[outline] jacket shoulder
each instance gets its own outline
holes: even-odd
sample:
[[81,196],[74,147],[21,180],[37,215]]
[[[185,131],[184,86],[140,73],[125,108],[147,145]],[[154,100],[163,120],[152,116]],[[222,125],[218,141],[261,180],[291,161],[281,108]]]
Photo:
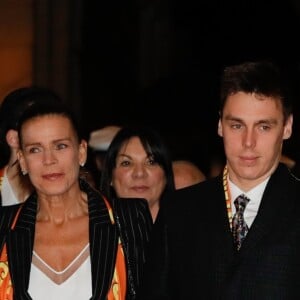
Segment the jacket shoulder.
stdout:
[[147,200],[140,198],[116,198],[112,199],[112,204],[113,208],[117,211],[118,214],[128,214],[132,217],[138,217],[142,215],[146,218],[150,218],[151,220],[151,216]]
[[4,243],[5,237],[13,222],[16,215],[22,204],[15,204],[17,205],[5,206],[1,206],[0,209],[0,242],[1,250]]

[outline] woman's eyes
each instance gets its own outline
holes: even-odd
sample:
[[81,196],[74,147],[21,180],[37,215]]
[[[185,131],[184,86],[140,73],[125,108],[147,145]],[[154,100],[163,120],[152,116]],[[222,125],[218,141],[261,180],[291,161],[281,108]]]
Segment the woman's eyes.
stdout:
[[153,159],[151,158],[152,159],[148,159],[147,162],[149,165],[154,165],[158,163]]
[[[126,166],[131,166],[134,162],[128,160],[124,160],[120,162],[119,165],[121,166],[128,167]],[[148,165],[150,166],[155,165],[158,163],[153,159],[147,159],[144,164],[144,165]]]
[[[37,147],[36,146],[28,148],[28,152],[31,153],[39,153],[43,151],[43,148],[41,147]],[[54,150],[62,150],[67,148],[68,146],[67,144],[63,143],[59,143],[54,146]]]
[[122,166],[129,166],[130,164],[130,162],[128,161],[123,161],[119,164]]
[[29,151],[27,152],[32,153],[37,153],[41,152],[41,149],[38,147],[33,147],[29,148]]

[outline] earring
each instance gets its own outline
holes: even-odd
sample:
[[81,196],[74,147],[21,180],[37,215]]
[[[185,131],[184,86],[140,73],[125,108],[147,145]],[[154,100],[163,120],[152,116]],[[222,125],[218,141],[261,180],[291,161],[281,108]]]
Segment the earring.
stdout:
[[21,171],[23,176],[27,175],[28,172],[25,170],[23,170]]
[[79,166],[84,167],[85,163],[83,162],[79,164],[81,165]]

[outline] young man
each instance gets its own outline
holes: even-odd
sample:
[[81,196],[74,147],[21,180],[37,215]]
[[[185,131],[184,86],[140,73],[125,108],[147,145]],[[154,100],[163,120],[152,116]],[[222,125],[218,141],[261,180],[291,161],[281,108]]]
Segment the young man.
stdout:
[[[286,166],[280,163],[283,141],[291,136],[293,120],[292,110],[282,77],[277,67],[268,62],[249,62],[226,68],[222,76],[220,116],[218,124],[218,133],[223,139],[226,158],[226,165],[222,174],[218,177],[172,194],[159,215],[149,259],[149,267],[145,275],[145,281],[138,299],[202,299],[259,300],[270,299],[274,300],[300,299],[300,182],[291,175]],[[235,199],[239,199],[237,205]]]

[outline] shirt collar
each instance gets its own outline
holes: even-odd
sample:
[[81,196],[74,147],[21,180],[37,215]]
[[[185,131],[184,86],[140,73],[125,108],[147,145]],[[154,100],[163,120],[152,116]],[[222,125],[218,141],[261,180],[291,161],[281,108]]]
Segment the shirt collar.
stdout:
[[236,199],[240,194],[244,194],[251,200],[249,203],[250,206],[250,202],[252,206],[254,204],[259,205],[262,198],[263,193],[270,177],[268,177],[268,178],[250,190],[246,192],[243,191],[228,178],[229,187],[231,198],[231,203],[233,204],[234,199]]

